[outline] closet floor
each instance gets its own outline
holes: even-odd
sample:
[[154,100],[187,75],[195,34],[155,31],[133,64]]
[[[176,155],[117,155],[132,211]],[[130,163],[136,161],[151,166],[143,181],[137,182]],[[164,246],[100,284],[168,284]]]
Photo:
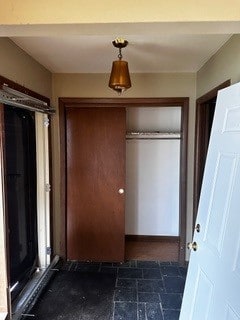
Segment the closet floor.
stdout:
[[69,261],[63,264],[49,284],[30,313],[35,316],[34,319],[39,320],[47,319],[56,320],[108,320],[178,320],[179,316],[187,269],[174,262],[144,261],[131,260],[124,263],[93,263],[73,262]]

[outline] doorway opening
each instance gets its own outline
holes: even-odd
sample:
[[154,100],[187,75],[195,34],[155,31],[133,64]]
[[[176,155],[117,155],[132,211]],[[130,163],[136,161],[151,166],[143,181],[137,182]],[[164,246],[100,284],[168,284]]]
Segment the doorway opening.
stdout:
[[200,195],[205,164],[208,148],[209,141],[213,120],[214,115],[217,96],[218,91],[226,87],[230,86],[231,82],[228,80],[213,89],[201,97],[197,99],[196,104],[196,112],[195,135],[195,146],[194,169],[194,185],[193,208],[193,226],[195,226],[199,200]]
[[[146,107],[179,107],[181,110],[181,122],[180,131],[181,135],[180,144],[180,168],[179,191],[179,236],[176,243],[177,243],[178,261],[184,264],[185,260],[185,248],[186,226],[186,183],[187,161],[187,142],[188,120],[188,110],[189,98],[152,98],[146,99],[142,98],[136,99],[108,99],[74,98],[60,98],[60,126],[61,148],[61,206],[62,210],[61,217],[61,224],[62,228],[61,233],[61,242],[62,246],[61,251],[61,256],[67,258],[67,238],[66,227],[67,223],[66,204],[66,198],[67,192],[66,188],[67,184],[66,168],[66,131],[67,127],[66,122],[66,118],[67,110],[81,107],[82,108],[113,108],[119,107],[123,108]],[[71,143],[68,138],[67,143]],[[163,241],[169,239],[162,239]],[[150,239],[154,241],[155,239]]]
[[125,247],[125,258],[128,260],[143,260],[178,261],[179,223],[179,214],[180,158],[181,128],[181,107],[175,107],[151,107],[127,108],[126,113],[126,129],[127,133],[126,138],[126,181],[125,232],[126,236]]
[[10,277],[11,297],[14,299],[29,279],[31,275],[35,270],[37,263],[38,250],[37,235],[37,210],[36,167],[36,151],[35,122],[34,113],[26,110],[5,106],[4,114],[5,132],[5,151],[6,165],[5,169],[6,177],[6,193],[7,215],[9,235]]
[[[19,319],[31,300],[39,289],[42,282],[46,277],[51,260],[50,233],[50,177],[49,154],[49,123],[48,112],[49,99],[23,87],[5,78],[0,76],[0,88],[1,92],[0,103],[0,135],[1,155],[0,160],[2,195],[0,210],[3,218],[0,226],[4,237],[4,246],[7,250],[1,250],[1,263],[6,265],[6,274],[2,277],[7,286],[8,308],[11,319]],[[4,90],[10,91],[8,96]]]

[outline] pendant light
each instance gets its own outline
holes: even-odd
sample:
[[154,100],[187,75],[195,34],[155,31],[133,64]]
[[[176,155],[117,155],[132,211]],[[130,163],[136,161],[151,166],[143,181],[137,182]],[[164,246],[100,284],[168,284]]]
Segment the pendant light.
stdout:
[[113,60],[111,73],[109,81],[109,87],[119,93],[119,95],[131,87],[131,82],[128,67],[128,62],[123,60],[122,59],[122,55],[121,51],[123,47],[124,48],[128,45],[128,41],[125,40],[121,38],[118,38],[113,41],[112,42],[113,46],[119,49],[118,60],[114,61]]

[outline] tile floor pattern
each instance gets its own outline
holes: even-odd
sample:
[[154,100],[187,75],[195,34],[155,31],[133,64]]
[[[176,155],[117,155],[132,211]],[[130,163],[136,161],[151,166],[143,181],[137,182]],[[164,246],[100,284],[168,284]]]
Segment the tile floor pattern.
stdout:
[[187,269],[174,262],[144,261],[130,261],[123,263],[91,263],[75,262],[67,261],[62,268],[63,270],[83,272],[99,272],[107,274],[112,274],[116,275],[116,281],[113,302],[113,315],[112,320],[178,320],[179,316],[183,293]]

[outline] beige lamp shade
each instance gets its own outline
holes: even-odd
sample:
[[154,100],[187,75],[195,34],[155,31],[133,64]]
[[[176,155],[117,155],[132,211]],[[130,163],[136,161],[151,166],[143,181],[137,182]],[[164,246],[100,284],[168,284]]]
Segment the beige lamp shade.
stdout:
[[129,89],[131,86],[131,82],[128,67],[128,62],[127,62],[120,59],[116,61],[113,61],[111,74],[110,76],[109,83],[109,87],[116,91],[120,94],[127,89]]

